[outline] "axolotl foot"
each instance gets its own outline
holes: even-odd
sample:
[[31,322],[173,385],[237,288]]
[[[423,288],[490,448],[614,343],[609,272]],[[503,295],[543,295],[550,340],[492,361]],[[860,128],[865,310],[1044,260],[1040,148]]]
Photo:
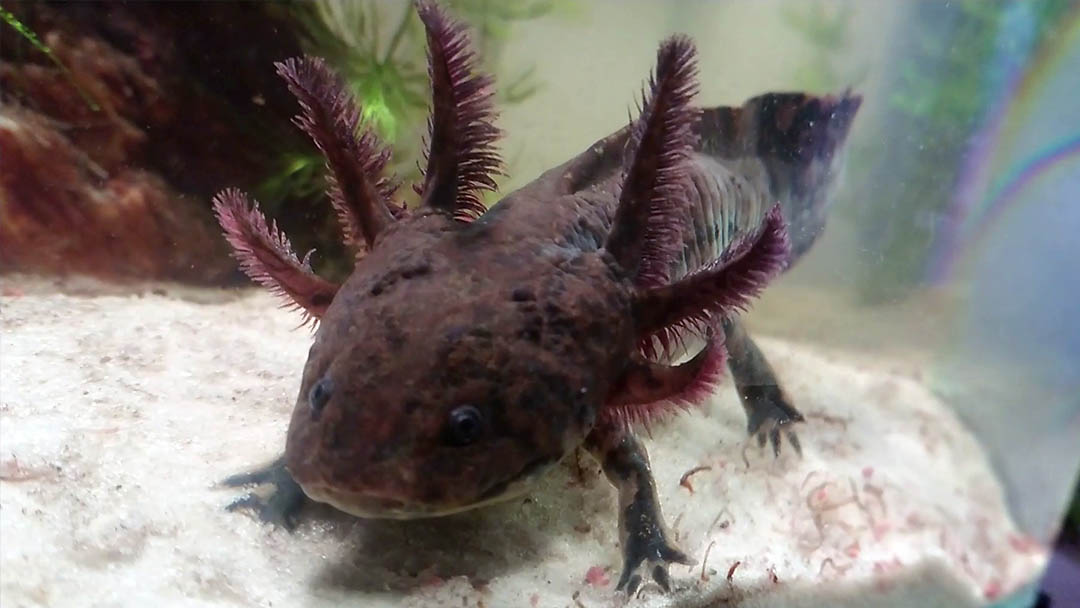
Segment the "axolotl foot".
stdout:
[[282,457],[265,466],[252,471],[233,475],[223,480],[221,484],[228,487],[244,487],[252,485],[269,485],[272,489],[267,496],[252,492],[230,503],[225,509],[231,512],[242,510],[251,510],[261,521],[280,526],[291,531],[296,527],[300,510],[308,500],[300,487],[293,479],[286,469]]
[[780,384],[775,373],[762,352],[749,335],[740,321],[726,318],[723,322],[726,347],[728,351],[728,364],[741,402],[746,413],[748,434],[756,438],[760,447],[764,448],[767,442],[772,444],[774,456],[778,457],[781,449],[782,435],[786,435],[789,444],[794,451],[801,456],[801,445],[792,427],[796,423],[803,422],[804,418],[795,408]]
[[768,386],[747,387],[740,394],[748,413],[748,434],[757,438],[758,445],[764,449],[767,442],[771,444],[775,457],[779,456],[781,448],[781,432],[787,437],[788,443],[795,452],[801,456],[801,445],[796,434],[791,428],[792,423],[805,421],[803,416],[788,403],[787,398],[778,385]]
[[634,435],[625,430],[597,429],[588,437],[587,448],[601,464],[607,478],[617,488],[619,496],[619,531],[624,561],[623,570],[616,585],[616,590],[624,590],[631,596],[642,582],[642,571],[650,574],[657,584],[666,591],[670,591],[669,565],[675,563],[692,565],[696,562],[671,542],[662,514],[646,450]]

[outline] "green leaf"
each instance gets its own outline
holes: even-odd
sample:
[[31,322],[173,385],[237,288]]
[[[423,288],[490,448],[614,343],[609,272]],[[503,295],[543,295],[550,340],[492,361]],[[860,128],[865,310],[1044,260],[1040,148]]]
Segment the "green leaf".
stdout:
[[100,111],[100,107],[96,100],[78,84],[68,67],[56,57],[51,48],[40,41],[36,34],[13,14],[0,6],[0,18],[17,32],[35,48],[51,60],[64,74],[68,81],[76,90],[90,109],[95,112]]

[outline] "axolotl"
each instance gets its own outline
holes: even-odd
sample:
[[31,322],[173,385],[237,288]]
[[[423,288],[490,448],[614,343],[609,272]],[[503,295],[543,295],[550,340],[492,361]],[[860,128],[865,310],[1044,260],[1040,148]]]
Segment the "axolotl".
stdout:
[[783,434],[794,451],[801,449],[791,426],[803,420],[739,317],[756,295],[812,245],[822,229],[842,161],[845,140],[862,99],[854,94],[765,93],[737,107],[697,108],[697,58],[692,40],[678,34],[662,41],[635,120],[487,208],[482,201],[502,171],[491,77],[477,72],[467,29],[433,3],[421,2],[416,7],[426,30],[432,98],[419,204],[404,205],[388,170],[389,150],[361,120],[362,110],[334,71],[319,58],[299,57],[275,65],[301,107],[295,122],[326,156],[329,201],[356,256],[353,271],[341,285],[319,277],[250,198],[233,188],[215,196],[215,213],[242,268],[251,278],[283,296],[317,324],[287,434],[284,455],[265,468],[227,478],[227,485],[273,484],[269,498],[249,495],[230,504],[291,527],[302,504],[311,499],[364,518],[419,518],[450,514],[522,495],[538,477],[580,447],[592,454],[618,493],[618,527],[624,563],[616,588],[633,590],[647,574],[668,590],[670,564],[695,562],[673,542],[661,510],[646,448],[636,433],[644,426],[703,403],[729,369],[745,410],[750,434],[779,453]]

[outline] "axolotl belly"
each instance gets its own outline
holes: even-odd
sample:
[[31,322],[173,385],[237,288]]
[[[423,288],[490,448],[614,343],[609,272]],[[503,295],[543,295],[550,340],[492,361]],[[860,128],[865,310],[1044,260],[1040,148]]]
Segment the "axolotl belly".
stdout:
[[802,419],[737,316],[768,283],[808,249],[822,229],[845,138],[861,101],[857,96],[817,97],[795,93],[763,94],[736,108],[693,106],[697,75],[694,45],[680,35],[662,42],[638,119],[486,209],[480,198],[500,170],[490,77],[476,73],[465,29],[431,3],[417,6],[427,32],[433,95],[428,149],[418,207],[397,204],[395,181],[387,172],[388,151],[360,121],[361,110],[332,70],[318,58],[292,59],[277,66],[300,105],[299,124],[327,158],[330,201],[358,258],[349,279],[339,285],[317,276],[243,193],[226,189],[215,200],[216,213],[244,271],[297,306],[319,326],[307,359],[282,458],[266,468],[228,479],[231,486],[272,481],[277,490],[268,500],[248,495],[231,506],[254,508],[263,518],[291,525],[305,498],[325,503],[369,519],[443,516],[522,494],[538,476],[581,446],[594,455],[619,494],[619,526],[625,562],[617,587],[634,589],[645,571],[667,589],[669,564],[694,561],[669,539],[646,453],[634,430],[705,400],[729,368],[747,413],[749,432],[780,450],[782,434],[795,451],[800,447],[791,426]]

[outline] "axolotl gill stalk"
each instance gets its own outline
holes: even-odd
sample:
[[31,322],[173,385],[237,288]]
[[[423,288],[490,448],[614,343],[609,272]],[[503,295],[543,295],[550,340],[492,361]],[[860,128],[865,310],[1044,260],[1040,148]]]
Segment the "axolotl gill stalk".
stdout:
[[636,120],[485,209],[481,197],[501,171],[491,77],[477,73],[466,29],[433,3],[416,5],[426,30],[432,94],[428,141],[418,206],[397,203],[398,181],[386,171],[390,152],[361,121],[361,109],[337,76],[320,58],[300,57],[277,64],[277,70],[299,102],[298,125],[326,157],[329,199],[356,258],[351,275],[340,285],[317,276],[254,202],[234,188],[215,196],[215,212],[243,270],[317,323],[281,458],[262,469],[228,478],[227,485],[273,484],[269,497],[249,495],[231,504],[291,528],[304,501],[313,499],[365,518],[412,518],[444,515],[519,496],[539,475],[582,446],[595,456],[619,495],[618,521],[624,565],[616,588],[633,591],[645,574],[669,589],[668,564],[694,561],[673,543],[664,521],[645,447],[634,431],[666,416],[700,406],[729,369],[747,415],[749,432],[779,452],[783,435],[792,449],[800,450],[792,425],[803,420],[738,317],[766,285],[811,246],[822,229],[849,129],[862,99],[855,95],[763,94],[738,107],[693,106],[698,78],[694,43],[679,35],[662,42]]

